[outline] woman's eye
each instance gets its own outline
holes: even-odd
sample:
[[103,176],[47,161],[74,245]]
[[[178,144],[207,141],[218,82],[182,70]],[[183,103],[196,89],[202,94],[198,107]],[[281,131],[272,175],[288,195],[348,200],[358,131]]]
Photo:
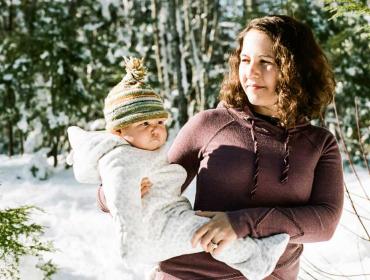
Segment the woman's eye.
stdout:
[[274,63],[271,61],[267,61],[266,60],[262,61],[263,64],[270,65]]

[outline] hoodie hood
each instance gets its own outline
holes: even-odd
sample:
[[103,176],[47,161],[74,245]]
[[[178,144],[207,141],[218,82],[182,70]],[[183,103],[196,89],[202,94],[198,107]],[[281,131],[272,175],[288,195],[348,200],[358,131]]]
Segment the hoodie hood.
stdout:
[[243,108],[235,108],[227,106],[222,100],[217,106],[217,108],[224,108],[228,110],[237,120],[249,120],[249,125],[246,126],[250,127],[251,126],[250,122],[253,120],[255,123],[255,129],[259,132],[270,135],[276,138],[281,140],[282,136],[283,138],[288,131],[291,134],[295,133],[295,132],[303,130],[310,126],[310,121],[303,119],[297,123],[295,127],[289,128],[288,129],[280,126],[274,125],[263,119],[257,116],[251,109],[248,104]]
[[304,130],[310,126],[309,121],[305,120],[300,121],[294,128],[286,128],[274,125],[263,119],[262,119],[255,115],[247,104],[243,109],[233,108],[229,108],[225,103],[221,101],[216,108],[226,108],[234,117],[236,121],[241,122],[250,129],[251,137],[253,142],[254,162],[253,185],[251,188],[250,196],[253,198],[258,188],[258,178],[260,170],[259,161],[260,157],[258,137],[256,136],[256,132],[268,135],[282,142],[284,146],[284,154],[281,161],[281,172],[279,180],[282,185],[288,182],[290,165],[289,158],[291,150],[290,145],[289,146],[293,133]]
[[74,173],[77,180],[81,183],[90,183],[94,184],[101,182],[98,170],[98,163],[101,158],[115,148],[122,145],[129,145],[127,141],[111,133],[104,131],[87,131],[75,126],[71,126],[67,131],[72,150],[67,160],[68,163],[73,166]]

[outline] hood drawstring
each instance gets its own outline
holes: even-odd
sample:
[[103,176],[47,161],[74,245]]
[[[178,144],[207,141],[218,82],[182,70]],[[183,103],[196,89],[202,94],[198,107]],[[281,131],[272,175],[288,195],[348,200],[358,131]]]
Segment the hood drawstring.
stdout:
[[258,187],[258,177],[260,168],[259,167],[259,156],[258,143],[256,138],[254,128],[255,130],[255,125],[254,120],[247,119],[251,121],[251,135],[254,146],[254,157],[255,155],[254,162],[254,168],[253,181],[253,185],[252,189],[250,193],[250,197],[253,198],[255,195],[256,191]]
[[[251,137],[253,142],[254,150],[254,165],[253,184],[252,188],[250,192],[250,196],[252,199],[255,195],[258,187],[258,178],[260,170],[259,163],[259,159],[260,155],[259,151],[258,142],[255,133],[255,122],[252,118],[246,117],[245,120],[249,121],[251,124],[251,131],[250,129]],[[290,153],[289,143],[290,139],[290,133],[287,129],[285,133],[284,148],[285,152],[284,150],[283,164],[280,177],[280,181],[283,185],[284,184],[288,181],[288,175],[290,167],[289,159]]]
[[283,185],[284,184],[288,181],[288,174],[290,166],[289,161],[289,156],[290,152],[289,145],[290,135],[289,131],[286,131],[286,135],[284,143],[284,147],[285,151],[283,161],[283,167],[281,173],[280,181]]

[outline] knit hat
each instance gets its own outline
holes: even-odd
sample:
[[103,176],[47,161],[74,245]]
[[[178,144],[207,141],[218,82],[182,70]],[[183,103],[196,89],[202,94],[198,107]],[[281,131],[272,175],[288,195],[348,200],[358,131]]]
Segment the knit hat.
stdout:
[[126,74],[123,78],[109,93],[105,100],[104,113],[106,124],[106,129],[111,131],[119,129],[140,121],[158,118],[168,118],[168,112],[165,111],[161,97],[157,94],[149,87],[145,85],[143,81],[147,72],[143,64],[143,59],[133,58],[128,58],[124,57],[126,72]]

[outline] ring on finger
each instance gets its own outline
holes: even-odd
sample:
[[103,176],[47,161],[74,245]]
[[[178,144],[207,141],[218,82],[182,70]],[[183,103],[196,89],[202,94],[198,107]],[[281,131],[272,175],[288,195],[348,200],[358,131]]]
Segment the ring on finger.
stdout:
[[211,239],[210,245],[213,250],[217,248],[218,246],[218,244],[212,240]]

